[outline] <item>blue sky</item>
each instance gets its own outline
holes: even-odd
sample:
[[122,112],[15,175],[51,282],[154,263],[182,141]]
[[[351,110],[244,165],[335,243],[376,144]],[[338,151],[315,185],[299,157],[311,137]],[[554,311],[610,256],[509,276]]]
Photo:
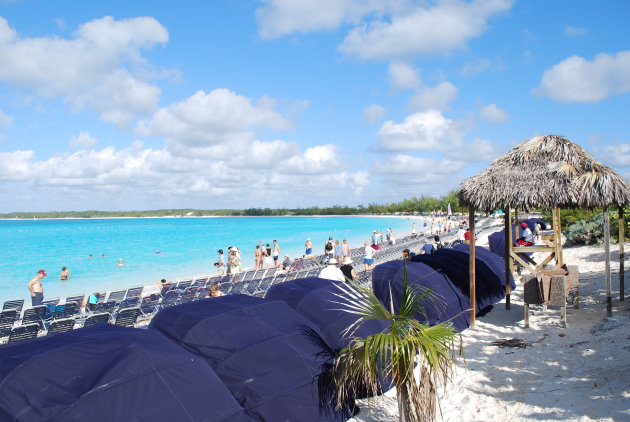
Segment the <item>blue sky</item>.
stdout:
[[0,0],[0,212],[98,209],[111,210],[174,208],[227,208],[350,205],[398,201],[411,196],[445,194],[526,139],[548,133],[565,136],[626,177],[630,172],[630,1],[393,0],[294,0],[134,1],[80,2],[68,0]]

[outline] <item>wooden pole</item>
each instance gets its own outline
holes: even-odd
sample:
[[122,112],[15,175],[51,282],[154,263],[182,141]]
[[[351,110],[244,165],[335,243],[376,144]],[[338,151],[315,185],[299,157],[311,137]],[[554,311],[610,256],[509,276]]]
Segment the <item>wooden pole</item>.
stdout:
[[561,221],[561,219],[560,208],[556,208],[557,230],[557,265],[563,265],[564,263],[563,259],[562,244]]
[[606,287],[607,309],[607,313],[608,317],[612,317],[612,305],[611,282],[610,259],[610,231],[609,220],[608,207],[604,207],[603,213],[604,221],[604,231],[605,267]]
[[512,269],[512,263],[511,252],[513,241],[512,236],[511,211],[509,205],[505,214],[505,235],[504,239],[505,245],[505,280],[506,302],[506,309],[510,309],[510,293],[511,295],[510,286],[510,277]]
[[624,301],[625,279],[624,281],[625,271],[625,255],[624,251],[625,235],[625,229],[624,208],[620,206],[618,210],[619,216],[618,215],[619,235],[619,272],[620,294],[620,301]]
[[474,329],[476,314],[476,291],[475,268],[475,245],[476,241],[475,230],[475,217],[474,206],[471,205],[469,209],[469,231],[470,235],[469,252],[469,272],[470,294],[470,327]]

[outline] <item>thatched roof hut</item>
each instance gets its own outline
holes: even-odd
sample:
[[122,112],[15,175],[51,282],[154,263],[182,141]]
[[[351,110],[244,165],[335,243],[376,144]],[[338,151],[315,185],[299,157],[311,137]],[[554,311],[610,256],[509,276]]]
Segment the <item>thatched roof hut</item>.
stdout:
[[594,208],[610,206],[622,206],[630,204],[630,183],[610,168],[596,161],[581,147],[562,137],[553,135],[536,136],[513,149],[506,155],[496,160],[485,170],[463,181],[459,196],[462,205],[472,206],[476,209],[488,211],[510,207],[526,210],[536,208],[553,209],[557,207],[566,208]]
[[[533,268],[525,262],[519,252],[549,251],[558,264],[562,264],[562,259],[559,208],[604,208],[604,220],[606,271],[606,286],[608,315],[612,317],[611,280],[610,273],[608,207],[613,206],[623,207],[630,204],[630,183],[610,168],[596,161],[584,149],[564,138],[554,135],[543,135],[527,140],[502,157],[494,161],[487,169],[463,181],[459,194],[460,203],[470,209],[469,215],[471,231],[474,231],[474,209],[488,211],[502,208],[506,213],[505,231],[508,236],[506,240],[506,308],[510,307],[510,291],[507,274],[511,269],[511,260],[513,259],[535,272],[550,259],[544,261]],[[523,210],[541,208],[553,210],[554,241],[552,246],[513,247],[511,239],[511,208]],[[622,301],[624,296],[623,266],[624,256],[623,244],[625,224],[620,224],[620,296]],[[474,236],[471,240],[470,280],[471,292],[475,289]],[[474,326],[474,316],[471,312],[471,326]],[[471,295],[471,309],[474,309],[474,301]],[[620,221],[624,214],[620,207]]]

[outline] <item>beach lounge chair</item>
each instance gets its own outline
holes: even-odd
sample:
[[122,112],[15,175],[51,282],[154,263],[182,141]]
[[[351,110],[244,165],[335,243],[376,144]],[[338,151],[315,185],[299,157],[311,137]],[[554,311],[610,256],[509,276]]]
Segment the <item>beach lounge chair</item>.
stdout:
[[191,301],[194,300],[197,295],[197,292],[198,288],[196,287],[187,287],[181,294],[177,302],[180,303],[186,303]]
[[117,308],[118,312],[128,308],[131,308],[139,306],[140,302],[140,298],[138,297],[130,297],[132,298],[127,298],[118,303]]
[[165,293],[162,297],[162,301],[160,303],[160,309],[175,305],[178,303],[178,299],[180,295],[179,291],[175,290],[169,290],[169,291]]
[[119,312],[116,318],[115,325],[118,326],[133,327],[137,321],[140,314],[140,307],[131,308],[125,309]]
[[77,303],[73,302],[68,303],[56,305],[52,317],[53,320],[63,319],[71,317],[75,312],[76,307],[77,309]]
[[5,337],[10,334],[12,328],[14,324],[18,319],[20,313],[15,309],[7,309],[0,312],[0,337]]
[[297,270],[299,271],[290,272],[286,277],[284,280],[286,283],[286,281],[290,281],[302,276],[299,274],[304,272]]
[[12,343],[20,341],[29,339],[36,338],[39,331],[39,324],[30,324],[28,325],[21,325],[16,327],[12,329],[8,339],[8,343]]
[[209,278],[207,277],[205,278],[199,278],[195,279],[191,285],[191,287],[201,287],[205,286]]
[[108,323],[110,319],[111,315],[108,313],[96,313],[98,314],[93,314],[89,316],[86,319],[83,326],[87,327],[98,324],[104,323]]
[[84,298],[85,298],[85,294],[76,294],[78,295],[73,295],[66,297],[65,301],[66,305],[68,303],[76,303],[76,307],[74,313],[75,315],[79,313],[80,313]]
[[51,305],[55,305],[55,306],[60,302],[60,298],[55,298],[51,299],[43,300],[42,305],[47,305],[45,306]]
[[150,317],[156,313],[159,307],[161,296],[158,294],[153,294],[142,298],[140,305],[140,309],[143,317]]
[[185,281],[180,281],[177,285],[177,290],[181,290],[182,291],[186,289],[191,286],[193,281],[191,280],[183,280]]
[[44,327],[44,320],[48,307],[45,305],[41,305],[25,309],[23,314],[21,324],[26,325],[37,323],[42,330]]
[[260,297],[264,297],[266,293],[273,283],[275,278],[272,274],[271,276],[265,276],[255,288],[253,292],[251,293],[253,296]]
[[106,313],[111,314],[115,311],[117,304],[117,302],[113,301],[109,301],[105,302],[98,302],[95,307],[93,311],[91,311],[91,314],[94,314],[106,312]]
[[72,330],[75,324],[75,320],[71,318],[61,319],[53,321],[50,325],[48,329],[47,335],[51,335],[56,333],[60,333]]
[[128,289],[125,296],[125,299],[136,298],[142,297],[141,296],[144,286],[137,286]]
[[109,295],[107,301],[111,302],[112,301],[117,303],[122,301],[125,297],[127,290],[117,290],[109,293]]
[[15,309],[19,312],[17,313],[20,314],[22,310],[24,302],[24,299],[16,299],[14,300],[8,300],[4,302],[2,310]]

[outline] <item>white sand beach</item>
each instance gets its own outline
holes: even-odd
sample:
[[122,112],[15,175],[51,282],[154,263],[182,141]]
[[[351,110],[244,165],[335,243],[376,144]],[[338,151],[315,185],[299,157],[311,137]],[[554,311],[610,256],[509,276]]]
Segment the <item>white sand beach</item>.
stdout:
[[[619,303],[618,245],[611,245],[611,263],[613,286],[613,318],[606,318],[604,249],[602,245],[564,248],[564,261],[570,265],[578,265],[580,272],[580,309],[567,308],[568,328],[560,328],[560,308],[552,307],[543,312],[542,306],[530,306],[530,328],[524,328],[522,288],[518,287],[513,293],[511,310],[506,310],[504,302],[498,303],[489,314],[477,320],[475,328],[466,330],[462,335],[465,357],[456,367],[452,382],[444,389],[439,390],[441,413],[436,420],[459,422],[476,421],[630,421],[630,299]],[[391,421],[398,419],[395,391],[388,391],[383,398],[360,402],[361,412],[351,421],[358,422]],[[492,344],[495,340],[513,338],[523,339],[529,345],[524,348],[501,348]],[[486,245],[488,232],[478,240],[480,245]],[[624,247],[629,251],[630,243]]]

